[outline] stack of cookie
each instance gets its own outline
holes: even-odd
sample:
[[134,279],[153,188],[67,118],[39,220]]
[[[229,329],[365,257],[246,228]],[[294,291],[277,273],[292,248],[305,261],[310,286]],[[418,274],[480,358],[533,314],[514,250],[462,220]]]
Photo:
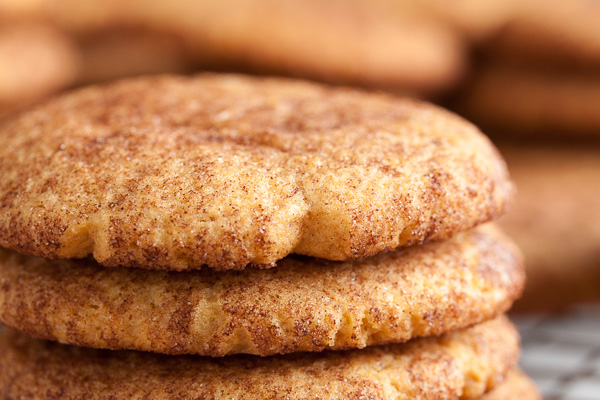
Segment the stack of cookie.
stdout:
[[574,304],[600,301],[600,166],[600,73],[600,2],[591,0],[528,0],[512,3],[513,9],[503,28],[481,44],[481,60],[468,84],[456,99],[456,110],[480,125],[499,143],[520,193],[513,209],[500,223],[519,245],[526,259],[528,286],[514,310],[553,312],[570,307]]
[[600,188],[600,149],[596,146],[575,146],[556,144],[543,146],[529,145],[502,145],[500,149],[506,159],[511,175],[519,189],[517,200],[509,213],[499,221],[500,225],[519,245],[526,261],[527,286],[522,296],[511,310],[521,312],[557,311],[579,303],[600,303]]
[[549,135],[558,140],[571,139],[599,140],[600,134],[600,116],[597,105],[600,101],[600,30],[600,3],[592,0],[529,0],[514,3],[513,11],[504,28],[487,42],[482,44],[482,63],[477,68],[469,84],[461,93],[457,106],[460,111],[501,138],[510,136],[519,139],[527,138],[536,142],[547,142]]
[[[521,292],[525,278],[518,251],[507,237],[486,222],[502,214],[514,192],[503,162],[489,141],[469,123],[432,105],[382,95],[280,79],[214,75],[146,77],[75,91],[8,119],[0,125],[0,245],[0,321],[16,330],[5,329],[0,340],[0,392],[6,398],[271,399],[324,398],[332,399],[463,398],[520,396],[537,398],[527,379],[514,370],[519,351],[517,332],[502,315]],[[24,335],[63,343],[33,340]]]

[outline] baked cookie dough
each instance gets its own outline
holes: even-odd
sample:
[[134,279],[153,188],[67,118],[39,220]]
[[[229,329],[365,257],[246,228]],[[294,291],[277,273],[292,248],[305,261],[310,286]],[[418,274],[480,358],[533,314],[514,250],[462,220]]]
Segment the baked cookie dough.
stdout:
[[31,23],[18,24],[5,22],[0,19],[0,118],[25,107],[71,85],[75,81],[79,63],[78,53],[72,41],[65,35],[59,31],[49,26]]
[[462,114],[498,137],[523,137],[546,139],[550,136],[565,139],[600,139],[600,114],[597,106],[600,102],[600,74],[581,71],[567,71],[531,68],[518,65],[517,64],[486,64],[474,77],[469,87],[461,96],[458,107]]
[[174,270],[198,269],[204,265],[216,269],[242,269],[249,264],[267,267],[291,253],[336,260],[361,258],[395,248],[447,237],[502,215],[514,192],[503,161],[488,139],[469,122],[429,104],[377,94],[282,79],[207,74],[193,77],[162,76],[133,79],[105,86],[93,86],[57,98],[0,124],[3,143],[0,152],[0,245],[28,254],[52,258],[84,257],[91,254],[102,265]]
[[555,145],[542,147],[528,146],[503,146],[502,150],[519,190],[516,202],[509,213],[498,222],[517,243],[524,253],[527,278],[527,284],[522,298],[515,304],[515,311],[556,311],[577,303],[600,301],[600,150],[590,146],[577,146],[569,147]]
[[0,391],[9,398],[38,398],[134,399],[152,398],[157,399],[256,399],[260,398],[279,399],[302,398],[337,399],[387,399],[476,398],[499,384],[515,365],[519,354],[519,341],[517,331],[505,318],[501,318],[465,330],[436,338],[421,339],[398,345],[376,346],[361,350],[315,353],[261,358],[253,356],[236,356],[214,359],[191,356],[164,356],[146,353],[101,351],[33,340],[9,330],[3,331],[0,340]]
[[0,321],[34,336],[89,347],[142,350],[172,354],[198,354],[216,356],[238,353],[247,353],[264,355],[330,349],[360,348],[370,345],[406,341],[414,337],[430,336],[469,326],[494,317],[507,310],[523,289],[524,275],[519,252],[507,238],[491,227],[486,226],[450,239],[357,261],[343,263],[303,258],[285,258],[277,268],[266,270],[169,272],[122,268],[106,269],[89,260],[75,261],[49,261],[0,249]]

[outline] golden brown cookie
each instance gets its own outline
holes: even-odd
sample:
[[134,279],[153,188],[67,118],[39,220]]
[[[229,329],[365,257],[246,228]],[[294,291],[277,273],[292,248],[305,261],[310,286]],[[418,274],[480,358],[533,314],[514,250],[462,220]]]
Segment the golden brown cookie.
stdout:
[[91,83],[111,80],[131,76],[162,73],[183,73],[192,71],[192,60],[188,55],[183,43],[180,39],[171,34],[135,27],[110,27],[79,35],[77,42],[81,55],[82,62],[78,78],[78,83]]
[[501,224],[516,241],[524,253],[528,279],[523,298],[516,305],[516,310],[551,310],[564,307],[577,302],[600,301],[600,149],[579,147],[567,148],[563,147],[506,147],[502,149],[519,191],[515,205],[507,215],[500,220]]
[[436,335],[475,324],[505,312],[522,291],[524,280],[523,268],[518,251],[508,239],[492,227],[486,226],[450,239],[353,262],[339,263],[307,258],[285,258],[277,268],[266,270],[169,272],[122,268],[114,269],[99,268],[93,261],[54,261],[24,256],[5,250],[0,251],[0,321],[37,337],[90,347],[143,350],[172,354],[198,354],[216,356],[238,353],[247,353],[263,355],[329,349],[361,348],[369,345],[406,341],[414,337]]
[[514,2],[513,14],[509,22],[489,44],[489,52],[499,59],[508,59],[519,60],[524,63],[543,66],[554,65],[589,68],[598,72],[600,64],[600,3],[595,0],[527,0]]
[[44,5],[45,0],[3,0],[0,4],[0,21],[5,22],[11,21],[15,22],[30,21],[40,19]]
[[476,76],[460,102],[460,110],[466,117],[490,131],[507,136],[535,136],[546,137],[550,135],[561,137],[600,138],[600,113],[597,108],[600,103],[600,74],[588,73],[542,70],[507,64],[487,64]]
[[52,28],[47,26],[32,24],[13,24],[0,21],[0,116],[13,112],[45,97],[73,83],[77,72],[78,62],[78,55],[74,46],[66,36]]
[[243,0],[232,3],[215,0],[209,1],[177,0],[143,9],[144,18],[152,24],[179,33],[187,39],[202,65],[224,65],[230,68],[288,75],[316,79],[331,83],[359,85],[422,95],[441,92],[453,86],[462,75],[466,59],[463,43],[451,30],[422,15],[395,13],[364,0],[337,0],[324,2],[317,0]]
[[463,74],[467,58],[463,43],[452,30],[423,15],[398,13],[364,0],[239,0],[231,3],[218,0],[173,0],[168,2],[137,0],[126,1],[108,0],[64,0],[58,3],[53,1],[39,2],[38,12],[68,30],[80,33],[116,25],[141,26],[172,33],[185,39],[194,58],[200,68],[215,68],[246,72],[251,71],[316,79],[327,82],[359,85],[422,95],[438,94],[454,86]]
[[248,264],[267,266],[291,253],[337,260],[364,257],[403,246],[444,238],[501,215],[514,192],[503,161],[488,139],[471,124],[448,112],[428,104],[376,94],[281,79],[206,74],[190,78],[169,76],[133,79],[106,86],[86,88],[58,98],[1,124],[0,175],[0,245],[25,253],[52,258],[84,257],[91,254],[103,265],[178,270],[195,269],[205,265],[217,269],[242,269]]
[[143,5],[150,6],[148,1],[133,1],[124,2],[117,0],[91,0],[87,1],[73,0],[62,0],[58,2],[51,0],[3,0],[0,4],[0,19],[11,21],[43,21],[71,34],[80,34],[117,25],[128,25],[136,22],[132,17],[136,9]]
[[505,381],[488,393],[482,396],[479,400],[509,400],[513,399],[524,400],[542,400],[542,397],[534,383],[522,371],[516,370],[511,372],[510,372]]
[[519,1],[523,2],[525,0],[488,0],[484,1],[476,0],[458,0],[450,2],[443,0],[377,0],[400,5],[410,5],[425,12],[439,20],[441,23],[451,27],[470,41],[478,43],[484,42],[498,34],[514,16]]
[[0,392],[9,398],[114,399],[150,398],[155,399],[262,399],[316,398],[321,399],[388,399],[475,398],[500,383],[516,363],[519,351],[518,334],[512,325],[503,317],[466,330],[437,338],[419,339],[402,345],[376,346],[361,350],[270,357],[238,356],[215,359],[186,356],[170,357],[146,353],[98,351],[33,340],[7,330],[2,335],[0,341]]

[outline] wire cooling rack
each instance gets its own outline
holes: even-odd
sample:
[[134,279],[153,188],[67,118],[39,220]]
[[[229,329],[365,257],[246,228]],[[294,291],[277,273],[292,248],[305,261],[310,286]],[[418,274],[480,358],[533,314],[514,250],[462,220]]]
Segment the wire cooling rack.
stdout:
[[511,319],[518,325],[522,338],[523,351],[521,361],[521,366],[529,376],[535,380],[545,400],[600,400],[600,305],[581,305],[573,308],[566,312],[557,314],[512,315]]

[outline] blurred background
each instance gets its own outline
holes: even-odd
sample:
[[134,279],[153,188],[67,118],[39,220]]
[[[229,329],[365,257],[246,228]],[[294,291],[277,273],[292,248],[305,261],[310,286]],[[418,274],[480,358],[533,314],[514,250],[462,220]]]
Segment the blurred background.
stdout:
[[[480,126],[501,150],[520,192],[512,211],[499,222],[520,245],[525,256],[529,283],[524,295],[513,309],[524,333],[525,365],[531,358],[528,348],[538,349],[540,334],[555,348],[566,340],[578,346],[588,342],[594,349],[582,357],[582,379],[592,379],[592,392],[571,390],[579,377],[572,366],[563,371],[536,368],[551,365],[547,358],[524,366],[538,382],[547,398],[600,399],[600,325],[589,325],[600,320],[600,153],[600,0],[215,0],[60,0],[0,0],[0,119],[62,91],[130,76],[159,73],[192,73],[209,70],[294,77],[377,90],[429,100],[454,111]],[[548,325],[562,327],[560,339],[547,336],[554,331]],[[586,332],[585,340],[574,331],[581,328]],[[556,357],[564,361],[569,348]]]

